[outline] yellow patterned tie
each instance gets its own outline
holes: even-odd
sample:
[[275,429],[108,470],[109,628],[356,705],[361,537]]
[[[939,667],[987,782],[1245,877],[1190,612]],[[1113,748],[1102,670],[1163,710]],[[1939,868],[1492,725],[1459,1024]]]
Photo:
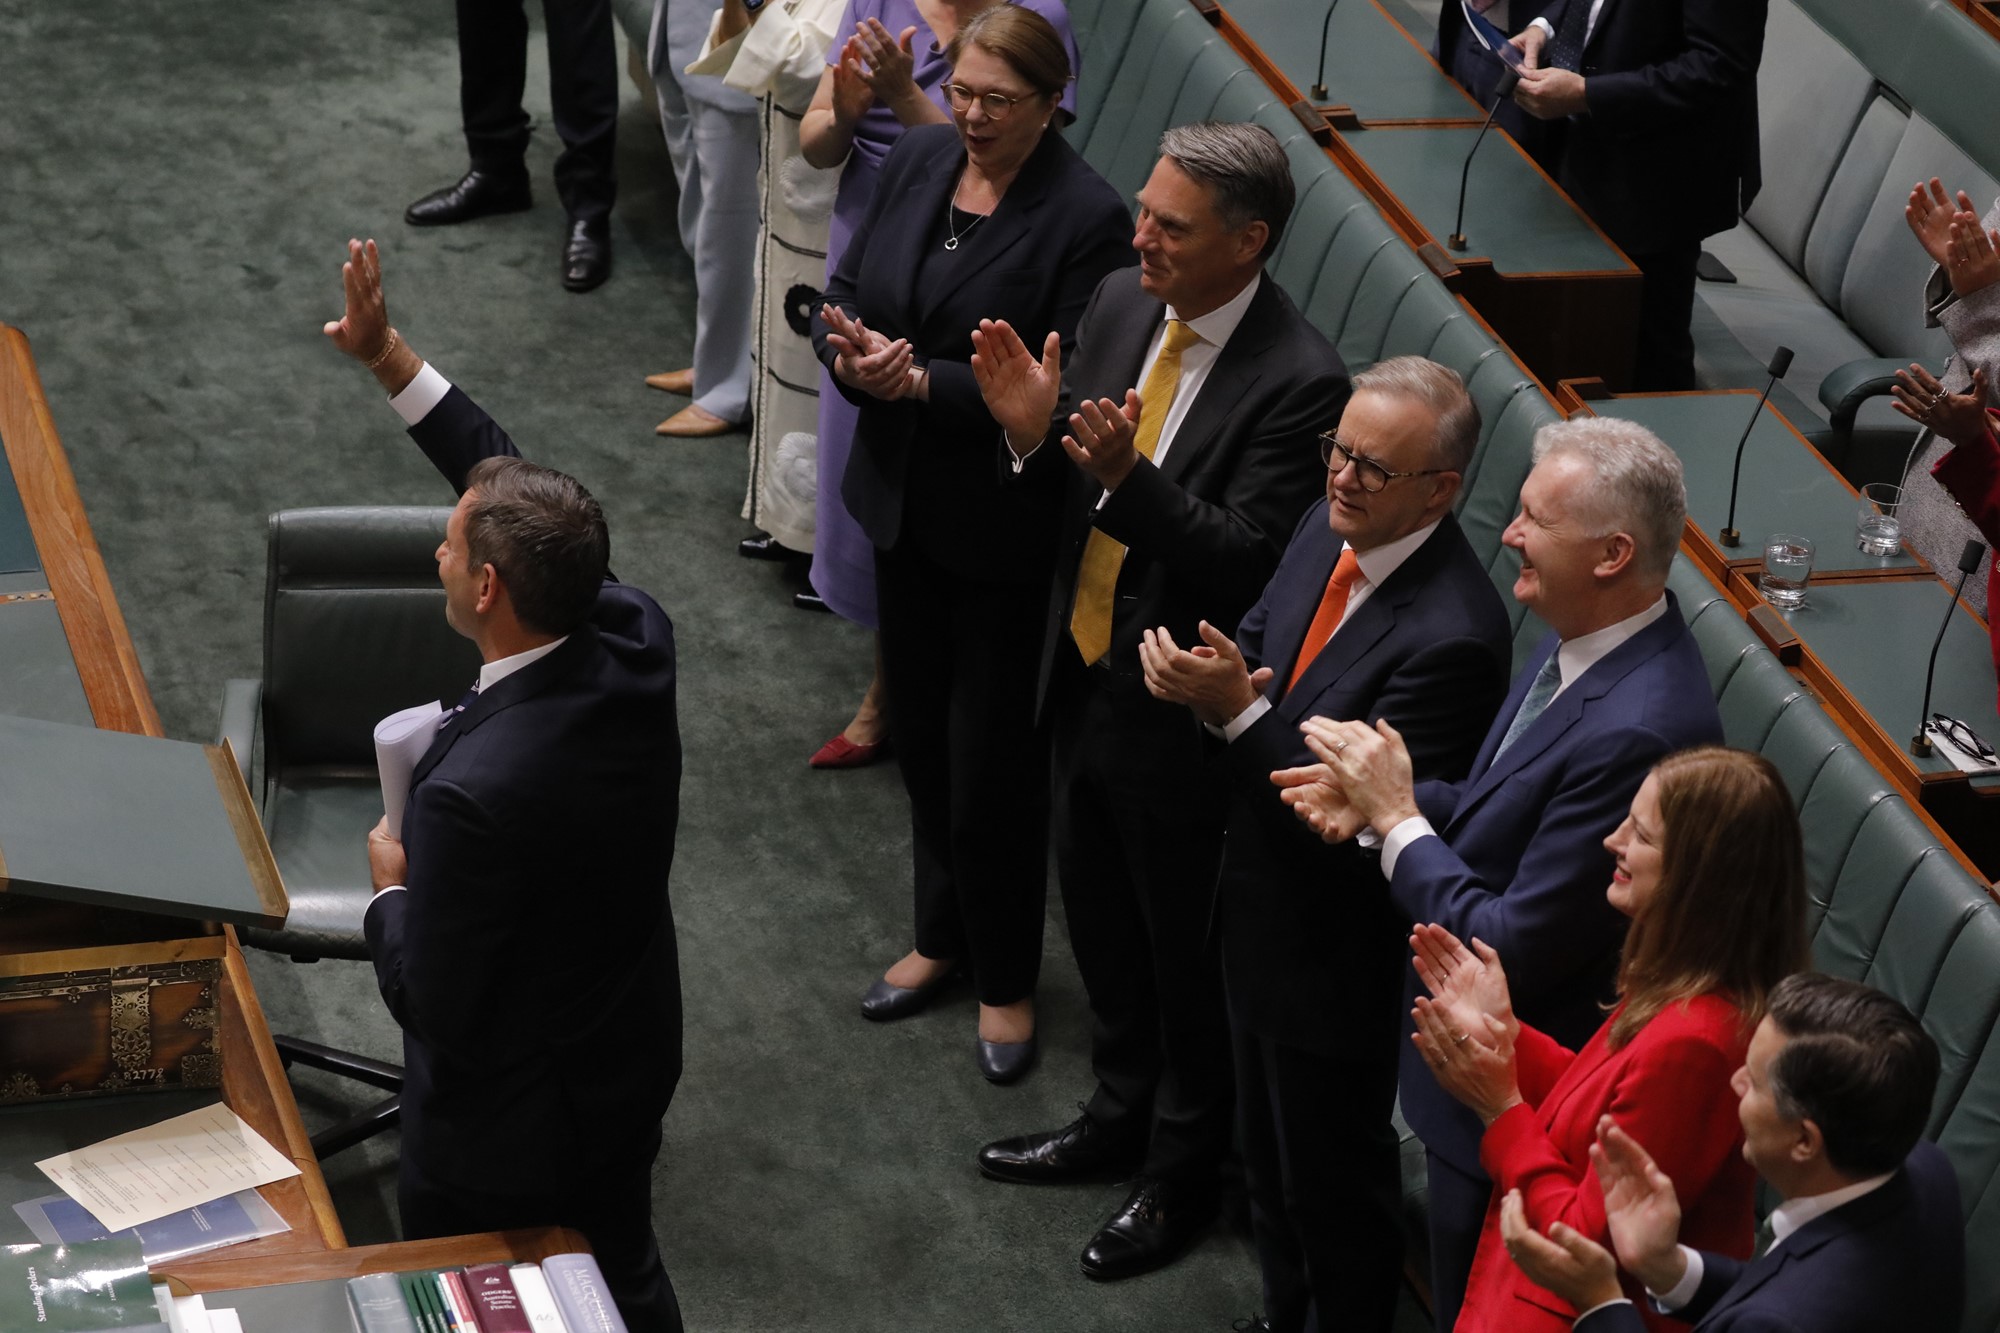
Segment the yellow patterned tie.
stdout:
[[[1071,634],[1086,664],[1093,664],[1109,652],[1115,587],[1127,547],[1093,527],[1080,565],[1070,625]],[[1140,390],[1142,410],[1134,447],[1150,461],[1154,455],[1178,385],[1182,353],[1203,340],[1188,323],[1170,319],[1158,358]]]

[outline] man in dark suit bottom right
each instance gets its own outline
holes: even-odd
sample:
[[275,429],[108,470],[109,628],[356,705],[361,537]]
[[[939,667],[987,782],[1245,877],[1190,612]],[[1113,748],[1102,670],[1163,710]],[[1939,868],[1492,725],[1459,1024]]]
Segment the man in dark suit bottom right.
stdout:
[[1658,1308],[1706,1333],[1852,1333],[1893,1328],[1951,1331],[1960,1325],[1964,1296],[1964,1232],[1957,1182],[1950,1163],[1935,1145],[1921,1141],[1941,1063],[1936,1045],[1898,1001],[1862,985],[1817,974],[1798,974],[1777,986],[1735,1081],[1747,1159],[1783,1200],[1769,1218],[1774,1240],[1762,1256],[1748,1263],[1678,1245],[1679,1209],[1671,1183],[1641,1146],[1605,1118],[1594,1153],[1616,1256],[1558,1222],[1545,1238],[1528,1227],[1517,1194],[1503,1204],[1502,1227],[1509,1252],[1531,1279],[1569,1300],[1580,1312],[1577,1333],[1639,1333],[1641,1314],[1618,1287],[1618,1265],[1643,1282]]

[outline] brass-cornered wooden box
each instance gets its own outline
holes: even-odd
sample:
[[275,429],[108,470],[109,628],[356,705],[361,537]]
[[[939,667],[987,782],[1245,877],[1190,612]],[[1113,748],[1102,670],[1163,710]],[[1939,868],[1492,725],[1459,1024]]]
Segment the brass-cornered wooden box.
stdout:
[[223,1066],[219,1029],[225,937],[220,929],[182,920],[0,895],[0,1105],[151,1090],[215,1088],[221,1085]]

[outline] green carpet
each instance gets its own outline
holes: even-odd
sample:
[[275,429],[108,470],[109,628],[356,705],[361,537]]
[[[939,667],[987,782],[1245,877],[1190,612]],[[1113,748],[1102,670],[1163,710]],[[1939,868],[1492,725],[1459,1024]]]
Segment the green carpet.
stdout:
[[[1041,1001],[1044,1064],[1019,1087],[994,1089],[973,1070],[974,1005],[966,995],[905,1024],[873,1028],[856,1015],[859,991],[909,943],[907,813],[894,771],[810,773],[804,758],[848,716],[868,677],[869,638],[853,625],[792,610],[783,571],[738,559],[744,439],[663,442],[650,429],[680,402],[642,387],[644,374],[688,363],[692,274],[674,225],[671,175],[651,110],[626,88],[612,282],[582,298],[561,290],[542,41],[532,43],[534,211],[449,229],[408,229],[401,208],[463,169],[450,4],[0,2],[0,317],[30,335],[55,418],[169,735],[208,739],[224,679],[259,672],[265,515],[284,506],[450,500],[362,369],[333,353],[318,328],[341,309],[338,267],[350,234],[379,238],[392,317],[411,343],[502,420],[530,456],[577,474],[607,505],[620,576],[656,594],[678,623],[687,767],[674,887],[687,1005],[686,1068],[655,1177],[656,1225],[692,1330],[1220,1330],[1258,1308],[1256,1264],[1239,1225],[1220,1229],[1170,1270],[1109,1288],[1082,1279],[1076,1254],[1122,1193],[1114,1186],[1035,1190],[981,1181],[972,1154],[987,1137],[1061,1124],[1088,1091],[1086,1009],[1057,912],[1052,914]],[[254,956],[253,973],[274,1028],[394,1059],[399,1045],[364,965]],[[336,1157],[326,1171],[352,1242],[394,1239],[393,1135]],[[355,1088],[303,1073],[296,1084],[310,1124],[325,1124],[363,1100]],[[550,911],[578,910],[577,899],[552,885]],[[647,1032],[631,1033],[631,1059],[651,1059]]]

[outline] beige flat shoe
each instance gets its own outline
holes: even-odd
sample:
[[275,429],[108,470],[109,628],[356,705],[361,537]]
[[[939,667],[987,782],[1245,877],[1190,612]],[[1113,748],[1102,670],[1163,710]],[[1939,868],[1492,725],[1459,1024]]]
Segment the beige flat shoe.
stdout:
[[692,396],[694,389],[694,371],[691,368],[653,374],[645,376],[645,382],[649,387],[681,396]]
[[726,421],[695,405],[690,404],[656,426],[656,435],[681,438],[705,438],[725,434],[735,429],[734,424]]

